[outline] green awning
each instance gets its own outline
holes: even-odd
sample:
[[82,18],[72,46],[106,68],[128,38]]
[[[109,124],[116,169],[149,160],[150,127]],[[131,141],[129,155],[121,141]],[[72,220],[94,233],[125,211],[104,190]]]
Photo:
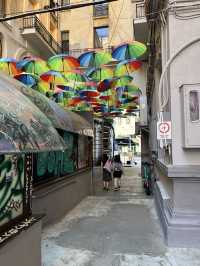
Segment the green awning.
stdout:
[[16,88],[22,84],[4,74],[0,73],[0,153],[19,153],[38,152],[54,150],[64,150],[66,146],[48,118],[25,96]]

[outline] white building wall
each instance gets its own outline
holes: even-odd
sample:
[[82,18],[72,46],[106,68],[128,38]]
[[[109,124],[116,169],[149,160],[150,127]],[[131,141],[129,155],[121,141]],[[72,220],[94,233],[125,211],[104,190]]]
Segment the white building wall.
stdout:
[[[183,51],[175,60],[172,64],[170,68],[170,86],[171,96],[170,100],[171,106],[172,130],[172,156],[173,164],[178,165],[185,165],[183,164],[192,165],[199,165],[200,161],[200,149],[187,149],[183,148],[184,136],[184,126],[183,122],[184,120],[182,108],[182,102],[180,90],[180,87],[185,84],[191,84],[200,83],[200,69],[199,65],[200,59],[200,41],[192,46]],[[169,29],[170,57],[176,52],[185,44],[198,37],[199,37],[200,27],[200,18],[191,18],[186,20],[182,20],[175,17],[174,14],[170,14],[169,19]],[[184,15],[190,15],[187,11]]]
[[147,63],[143,63],[142,67],[140,69],[133,73],[133,79],[134,77],[133,83],[141,89],[142,93],[142,95],[140,99],[140,125],[143,126],[147,125],[147,107],[146,90],[147,72]]

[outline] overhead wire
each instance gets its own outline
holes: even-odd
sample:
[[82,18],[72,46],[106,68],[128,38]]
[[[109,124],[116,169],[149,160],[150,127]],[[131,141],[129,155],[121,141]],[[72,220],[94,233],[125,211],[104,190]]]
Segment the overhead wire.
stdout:
[[[31,10],[26,12],[23,12],[19,14],[10,13],[13,15],[6,15],[6,14],[0,17],[0,22],[21,18],[44,13],[57,12],[64,10],[69,10],[81,8],[90,6],[94,6],[97,5],[97,2],[87,2],[83,1],[85,2],[64,5],[53,7],[53,8],[48,6],[48,8],[38,9]],[[98,4],[104,4],[116,1],[118,0],[99,0]]]
[[124,6],[125,0],[123,0],[121,8],[119,12],[115,26],[113,31],[112,32],[111,36],[109,40],[109,46],[113,38],[117,28],[121,14],[123,10]]

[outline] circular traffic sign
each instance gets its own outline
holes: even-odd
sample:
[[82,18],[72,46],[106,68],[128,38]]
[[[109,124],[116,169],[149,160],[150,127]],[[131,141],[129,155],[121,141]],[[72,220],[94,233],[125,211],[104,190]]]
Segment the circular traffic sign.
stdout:
[[170,128],[169,124],[165,122],[161,122],[163,123],[160,123],[159,127],[159,131],[163,134],[167,134],[169,132]]

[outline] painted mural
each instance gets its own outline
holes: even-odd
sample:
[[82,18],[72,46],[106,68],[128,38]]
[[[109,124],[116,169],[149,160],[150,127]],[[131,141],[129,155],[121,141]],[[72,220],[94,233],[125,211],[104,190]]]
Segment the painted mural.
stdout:
[[2,226],[14,219],[23,214],[23,207],[24,209],[23,203],[25,183],[25,174],[24,169],[25,163],[25,159],[24,155],[0,155],[0,226]]
[[34,156],[34,162],[35,160],[34,167],[34,172],[33,177],[34,183],[41,182],[39,181],[44,181],[47,179],[57,177],[61,177],[74,172],[77,168],[77,150],[76,135],[71,133],[65,132],[63,132],[63,136],[62,136],[68,148],[64,151],[57,151],[45,152],[39,153]]

